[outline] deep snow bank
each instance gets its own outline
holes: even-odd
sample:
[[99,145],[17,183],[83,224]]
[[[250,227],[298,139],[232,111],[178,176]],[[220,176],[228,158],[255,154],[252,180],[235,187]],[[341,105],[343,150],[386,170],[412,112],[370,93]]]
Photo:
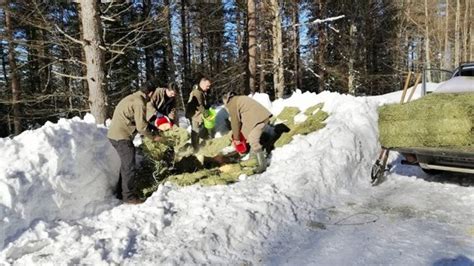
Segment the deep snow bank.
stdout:
[[[341,194],[347,195],[362,187],[369,187],[369,169],[378,150],[377,135],[377,111],[378,101],[327,92],[317,94],[296,92],[292,97],[269,104],[265,95],[253,95],[257,100],[262,102],[276,115],[286,106],[296,106],[302,111],[323,101],[323,110],[330,114],[325,128],[305,136],[298,136],[289,144],[274,150],[270,165],[265,173],[245,178],[240,182],[227,186],[202,187],[197,185],[185,187],[176,187],[170,184],[162,186],[143,204],[137,206],[121,205],[94,216],[67,222],[61,221],[56,223],[43,221],[31,224],[29,230],[9,241],[8,246],[0,252],[0,261],[14,262],[19,265],[30,264],[115,264],[151,265],[158,264],[266,264],[266,258],[279,251],[296,225],[304,225],[318,214],[318,209],[336,204]],[[87,165],[90,161],[83,162],[84,158],[77,158],[75,162]]]
[[4,246],[8,238],[13,237],[31,225],[33,221],[38,220],[75,219],[95,214],[106,206],[100,202],[111,195],[111,189],[117,180],[120,161],[115,151],[106,138],[106,129],[96,127],[92,116],[88,115],[82,120],[78,117],[69,120],[61,119],[57,124],[47,123],[39,129],[24,132],[13,139],[5,138],[0,140],[0,226],[2,231],[0,235],[0,247]]

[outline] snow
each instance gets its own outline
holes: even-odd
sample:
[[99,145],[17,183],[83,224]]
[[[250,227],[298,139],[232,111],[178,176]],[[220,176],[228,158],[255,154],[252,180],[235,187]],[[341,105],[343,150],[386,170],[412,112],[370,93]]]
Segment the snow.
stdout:
[[97,127],[92,116],[88,115],[83,120],[76,118],[69,120],[61,119],[57,124],[47,123],[40,129],[26,131],[13,139],[0,139],[0,145],[2,152],[0,156],[0,218],[3,232],[0,236],[0,246],[4,246],[10,239],[15,237],[23,230],[39,220],[52,221],[59,219],[70,220],[98,214],[110,206],[111,186],[117,182],[118,176],[119,158],[115,151],[105,137],[106,129]]
[[[413,166],[401,166],[399,154],[391,153],[390,161],[394,166],[388,174],[387,181],[376,187],[370,185],[370,169],[379,151],[376,110],[382,104],[399,101],[400,93],[375,97],[355,97],[327,92],[317,94],[296,92],[290,98],[271,102],[266,94],[256,94],[252,96],[276,115],[286,106],[298,107],[301,111],[323,101],[323,110],[330,114],[325,128],[306,136],[298,136],[289,144],[273,151],[270,165],[265,173],[244,178],[232,185],[205,187],[198,186],[178,187],[165,183],[142,205],[123,205],[112,197],[112,188],[116,181],[119,162],[116,154],[106,138],[106,129],[93,124],[89,118],[62,120],[56,124],[49,123],[34,131],[28,131],[13,139],[1,139],[0,170],[0,216],[3,245],[0,249],[0,263],[20,265],[41,264],[91,264],[96,265],[119,264],[145,265],[166,264],[208,264],[363,265],[384,264],[407,265],[472,265],[474,257],[474,181],[461,177],[452,179],[462,182],[463,187],[449,178],[432,179]],[[225,112],[218,112],[218,122],[225,118]],[[305,118],[300,114],[297,121]]]
[[474,92],[474,77],[466,76],[458,76],[450,79],[442,83],[434,92],[435,93],[455,93],[470,92]]
[[[402,98],[403,91],[396,91],[394,92],[379,96],[370,96],[367,98],[378,100],[383,103],[399,103],[401,98]],[[407,89],[404,101],[406,102],[411,94],[412,93],[414,94],[413,95],[412,100],[420,97],[423,96],[423,88],[422,84],[418,84],[414,92],[412,92],[413,86]],[[426,92],[433,92],[437,90],[440,85],[441,87],[440,83],[427,82],[426,85]]]

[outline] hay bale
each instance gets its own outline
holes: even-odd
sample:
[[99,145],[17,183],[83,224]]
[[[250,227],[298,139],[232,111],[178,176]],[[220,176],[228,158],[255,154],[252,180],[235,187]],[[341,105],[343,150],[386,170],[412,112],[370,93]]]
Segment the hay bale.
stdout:
[[221,153],[223,149],[231,145],[231,132],[228,132],[227,134],[219,138],[216,138],[205,140],[203,144],[200,148],[198,154],[208,157],[213,157]]
[[304,113],[307,116],[313,115],[317,113],[320,109],[321,111],[323,107],[323,103],[319,103],[319,104],[313,106],[306,109]]
[[299,112],[300,114],[300,109],[296,107],[285,107],[280,113],[280,114],[271,120],[272,122],[279,121],[280,121],[286,124],[294,124],[294,118]]
[[171,153],[173,157],[175,153],[185,145],[189,138],[189,135],[185,128],[173,127],[172,129],[167,131],[161,132],[160,136],[163,138],[157,142],[151,140],[147,138],[144,139],[142,147],[146,155],[155,161],[170,160],[169,154]]
[[280,138],[275,142],[275,147],[280,147],[289,143],[290,143],[294,136],[300,134],[305,135],[318,130],[324,127],[326,125],[323,121],[327,119],[328,115],[326,112],[322,111],[323,104],[320,103],[307,109],[304,114],[307,115],[307,119],[304,122],[296,124],[294,122],[294,116],[297,114],[291,113],[293,116],[293,123],[285,123],[290,129],[290,131],[282,134]]
[[165,131],[161,133],[161,137],[162,136],[167,139],[168,143],[171,143],[176,151],[177,151],[186,145],[186,144],[190,138],[189,134],[186,129],[179,127],[173,127],[171,130]]
[[391,148],[402,147],[452,148],[455,149],[474,150],[474,93],[461,93],[457,94],[431,94],[417,100],[402,105],[400,104],[387,105],[379,108],[379,127],[380,141],[383,146]]
[[203,169],[198,171],[190,173],[185,173],[174,175],[172,175],[168,176],[167,181],[174,183],[180,186],[185,186],[192,185],[199,182],[199,184],[201,180],[210,178],[211,179],[218,179],[220,178],[218,169]]
[[239,164],[227,164],[220,167],[219,166],[219,171],[222,173],[230,173],[238,171],[241,171],[241,168]]

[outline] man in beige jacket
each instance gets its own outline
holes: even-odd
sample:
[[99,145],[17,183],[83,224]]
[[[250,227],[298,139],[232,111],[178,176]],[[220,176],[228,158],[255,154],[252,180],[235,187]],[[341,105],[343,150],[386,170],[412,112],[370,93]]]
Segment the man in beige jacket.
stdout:
[[164,116],[165,116],[171,120],[172,124],[176,124],[176,100],[177,88],[176,83],[170,82],[166,88],[157,88],[151,96],[149,101],[146,106],[146,118],[154,128],[156,123],[154,122]]
[[207,115],[206,109],[210,108],[207,101],[207,92],[210,88],[212,82],[207,78],[203,76],[200,80],[199,84],[193,86],[193,89],[190,95],[186,108],[185,115],[191,122],[192,131],[191,132],[191,142],[195,153],[199,150],[199,144],[200,134],[203,129],[203,116]]
[[136,183],[135,152],[135,148],[132,142],[134,136],[138,133],[156,141],[160,140],[160,136],[153,136],[149,130],[146,118],[146,104],[156,88],[155,82],[149,81],[144,84],[139,91],[127,96],[119,102],[115,109],[110,127],[107,136],[120,157],[121,163],[119,180],[117,186],[117,197],[123,199],[124,203],[137,204],[144,202],[136,195],[135,188]]
[[242,133],[249,143],[251,148],[251,155],[256,157],[257,163],[256,173],[260,173],[266,170],[266,160],[262,145],[261,144],[261,138],[264,128],[269,122],[269,120],[272,115],[265,107],[253,99],[247,96],[236,96],[232,93],[228,93],[223,98],[226,110],[228,111],[232,130],[232,138],[235,144],[238,145],[240,141],[240,133]]

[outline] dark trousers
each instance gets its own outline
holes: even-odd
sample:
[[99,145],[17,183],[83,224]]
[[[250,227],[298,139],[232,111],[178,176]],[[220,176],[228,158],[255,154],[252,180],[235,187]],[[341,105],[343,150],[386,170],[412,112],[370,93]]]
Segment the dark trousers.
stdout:
[[195,153],[196,152],[198,151],[200,146],[199,145],[200,139],[202,139],[206,140],[210,138],[214,138],[215,133],[213,129],[209,129],[205,128],[203,122],[199,122],[191,119],[191,129],[192,127],[191,134],[191,143]]
[[119,181],[118,181],[116,194],[119,199],[121,195],[123,200],[130,199],[134,197],[135,187],[135,176],[136,172],[135,163],[135,148],[131,140],[116,140],[108,139],[116,150],[119,156],[121,161]]
[[199,149],[199,144],[200,138],[204,138],[203,139],[206,137],[205,134],[203,126],[203,122],[199,122],[191,119],[191,129],[192,127],[191,136],[191,141],[194,152],[197,152]]

